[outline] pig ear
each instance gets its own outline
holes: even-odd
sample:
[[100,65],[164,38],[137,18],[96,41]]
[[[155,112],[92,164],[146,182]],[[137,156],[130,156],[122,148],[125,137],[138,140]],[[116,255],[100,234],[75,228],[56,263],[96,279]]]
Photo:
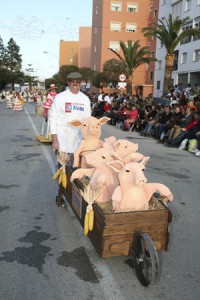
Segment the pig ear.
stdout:
[[149,156],[145,157],[144,157],[141,162],[144,166],[145,166],[148,161],[150,158]]
[[138,149],[138,144],[136,143],[132,143],[135,147],[134,151],[136,152]]
[[73,120],[69,122],[66,123],[74,127],[81,127],[82,122],[80,120],[76,119],[74,120]]
[[115,136],[111,136],[109,137],[104,139],[105,142],[111,144],[116,142],[116,137]]
[[107,117],[103,117],[99,119],[99,123],[102,125],[103,125],[108,121],[111,119]]
[[114,160],[116,161],[111,161],[106,163],[106,165],[107,165],[116,172],[118,173],[124,168],[124,164],[120,161],[118,160]]
[[117,151],[120,145],[120,140],[116,141],[116,143],[114,144],[114,148],[116,152]]
[[123,162],[123,160],[119,155],[117,152],[111,151],[110,150],[110,155],[116,159],[117,159]]

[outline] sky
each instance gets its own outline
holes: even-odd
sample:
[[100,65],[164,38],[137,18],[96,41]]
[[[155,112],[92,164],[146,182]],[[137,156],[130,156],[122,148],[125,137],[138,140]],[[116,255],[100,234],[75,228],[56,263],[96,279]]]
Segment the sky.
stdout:
[[[22,69],[27,75],[37,76],[41,79],[48,78],[58,72],[59,64],[59,44],[60,40],[69,41],[78,41],[79,26],[92,26],[92,0],[56,0],[52,1],[42,0],[35,0],[31,1],[23,0],[1,0],[0,35],[3,41],[5,48],[12,37],[20,48],[20,53],[22,56]],[[27,69],[32,69],[32,72],[28,72]]]

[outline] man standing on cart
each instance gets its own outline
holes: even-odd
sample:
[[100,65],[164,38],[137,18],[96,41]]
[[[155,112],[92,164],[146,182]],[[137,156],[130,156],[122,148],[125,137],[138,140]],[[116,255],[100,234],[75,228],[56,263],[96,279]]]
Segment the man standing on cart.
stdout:
[[[69,89],[64,91],[60,93],[56,96],[49,112],[49,116],[50,130],[52,137],[52,147],[56,153],[63,152],[69,154],[69,161],[71,165],[73,162],[73,154],[79,145],[82,139],[81,132],[79,128],[75,128],[67,124],[69,122],[75,119],[82,120],[90,116],[91,114],[91,107],[89,98],[84,94],[80,90],[82,75],[77,72],[73,72],[67,75],[67,80]],[[58,198],[58,190],[57,188],[56,202],[60,207],[60,203],[61,204]]]

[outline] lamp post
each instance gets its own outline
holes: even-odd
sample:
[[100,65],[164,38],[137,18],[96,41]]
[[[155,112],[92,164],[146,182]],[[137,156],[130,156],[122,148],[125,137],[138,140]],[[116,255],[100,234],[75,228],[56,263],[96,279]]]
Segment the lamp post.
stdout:
[[59,72],[60,65],[59,64],[59,60],[57,56],[53,53],[47,51],[43,51],[44,54],[48,54],[51,55],[56,58],[58,66],[58,70]]

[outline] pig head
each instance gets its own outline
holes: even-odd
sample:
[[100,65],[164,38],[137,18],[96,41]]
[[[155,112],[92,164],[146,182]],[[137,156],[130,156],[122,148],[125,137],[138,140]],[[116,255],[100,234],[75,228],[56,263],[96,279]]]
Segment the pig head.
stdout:
[[147,183],[147,179],[144,174],[145,166],[150,157],[146,157],[140,162],[132,162],[124,165],[121,161],[117,161],[109,162],[108,164],[112,169],[118,173],[119,185],[120,186],[116,187],[112,195],[112,199],[113,209],[116,212],[124,211],[143,210],[149,208],[149,202],[152,196],[155,192],[159,192],[163,196],[167,197],[171,201],[173,200],[173,196],[169,188],[162,184],[158,183]]
[[81,130],[82,136],[82,140],[79,146],[74,153],[74,162],[73,166],[76,167],[87,167],[86,161],[85,158],[85,154],[94,151],[103,146],[103,142],[100,140],[101,132],[101,126],[105,124],[106,122],[110,120],[111,119],[107,117],[103,117],[99,119],[98,119],[92,116],[90,116],[82,121],[78,120],[74,120],[67,123],[74,127],[82,129]]
[[144,157],[145,156],[140,153],[136,152],[138,149],[138,144],[133,143],[124,139],[123,139],[116,141],[113,145],[114,151],[116,151],[123,160],[124,163],[126,164],[133,161],[139,161],[143,159]]
[[117,173],[112,170],[107,164],[109,162],[117,158],[119,159],[116,153],[112,152],[107,152],[107,150],[103,148],[99,148],[99,149],[93,152],[89,153],[85,155],[86,161],[92,168],[81,168],[76,170],[72,173],[71,180],[72,181],[77,178],[81,178],[85,175],[90,177],[89,185],[93,190],[99,189],[100,193],[99,197],[96,200],[96,202],[106,202],[110,201],[113,192],[115,188],[119,183]]

